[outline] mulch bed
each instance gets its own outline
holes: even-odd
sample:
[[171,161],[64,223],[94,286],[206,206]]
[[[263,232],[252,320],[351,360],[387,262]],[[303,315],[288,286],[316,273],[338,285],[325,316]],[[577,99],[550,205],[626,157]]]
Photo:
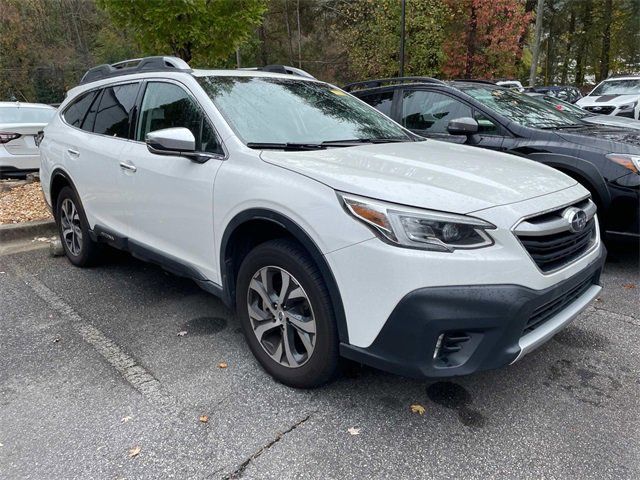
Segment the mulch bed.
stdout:
[[44,220],[52,218],[51,214],[44,200],[39,181],[34,181],[29,183],[6,180],[0,180],[0,224],[12,224],[30,221],[40,220]]

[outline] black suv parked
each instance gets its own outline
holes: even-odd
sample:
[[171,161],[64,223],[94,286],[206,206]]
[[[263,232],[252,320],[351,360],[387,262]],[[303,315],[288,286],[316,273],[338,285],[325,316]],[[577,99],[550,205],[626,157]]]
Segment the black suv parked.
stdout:
[[518,155],[555,167],[583,184],[591,193],[599,209],[602,226],[610,235],[640,237],[640,137],[637,131],[586,123],[557,110],[551,105],[531,97],[482,81],[455,81],[447,83],[427,77],[406,77],[374,80],[349,84],[345,89],[376,108],[418,135],[438,140],[475,146]]

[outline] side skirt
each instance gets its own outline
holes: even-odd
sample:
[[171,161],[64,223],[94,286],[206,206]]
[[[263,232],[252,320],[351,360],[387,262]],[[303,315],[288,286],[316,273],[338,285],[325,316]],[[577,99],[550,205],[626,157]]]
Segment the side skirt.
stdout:
[[93,241],[107,244],[115,248],[128,252],[134,257],[146,262],[152,263],[158,265],[165,270],[175,275],[193,280],[199,287],[223,300],[226,306],[230,307],[224,294],[223,287],[209,280],[199,271],[193,266],[174,257],[123,236],[117,233],[100,226],[96,225],[90,233]]

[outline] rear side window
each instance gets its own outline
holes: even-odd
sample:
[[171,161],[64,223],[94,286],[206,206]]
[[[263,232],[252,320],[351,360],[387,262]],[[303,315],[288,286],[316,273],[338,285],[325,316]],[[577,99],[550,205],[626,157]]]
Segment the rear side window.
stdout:
[[196,141],[196,151],[220,154],[223,153],[213,129],[201,109],[184,89],[174,84],[161,82],[149,82],[146,88],[140,112],[140,119],[136,136],[137,140],[144,141],[147,133],[167,128],[184,127],[192,132]]
[[63,114],[63,117],[68,124],[77,128],[81,128],[83,122],[88,110],[97,94],[96,90],[80,96],[79,98],[72,102],[70,106],[66,108]]
[[121,138],[129,138],[130,122],[130,115],[135,102],[138,90],[138,83],[119,85],[105,88],[102,95],[97,109],[93,131],[95,133]]
[[372,106],[387,116],[391,117],[391,113],[393,96],[393,91],[388,91],[390,92],[385,92],[359,96],[360,99]]

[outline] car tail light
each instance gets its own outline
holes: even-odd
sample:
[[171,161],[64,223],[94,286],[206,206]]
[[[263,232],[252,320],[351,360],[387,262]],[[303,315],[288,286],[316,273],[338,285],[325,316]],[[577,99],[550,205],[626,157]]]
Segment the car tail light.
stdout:
[[0,132],[0,144],[4,144],[21,137],[21,134],[17,133],[7,132]]

